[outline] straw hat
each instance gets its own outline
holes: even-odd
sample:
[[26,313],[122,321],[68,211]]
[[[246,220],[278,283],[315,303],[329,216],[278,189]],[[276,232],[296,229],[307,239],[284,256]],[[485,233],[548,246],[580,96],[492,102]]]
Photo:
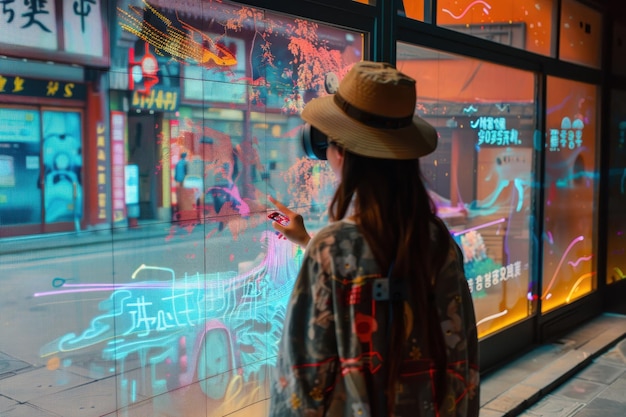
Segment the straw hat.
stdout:
[[337,93],[312,100],[305,107],[301,115],[302,119],[327,135],[330,139],[353,153],[369,157],[391,159],[415,159],[430,153],[436,148],[438,135],[434,127],[414,114],[416,102],[416,91],[415,80],[400,72],[388,63],[370,62],[357,62],[340,83]]

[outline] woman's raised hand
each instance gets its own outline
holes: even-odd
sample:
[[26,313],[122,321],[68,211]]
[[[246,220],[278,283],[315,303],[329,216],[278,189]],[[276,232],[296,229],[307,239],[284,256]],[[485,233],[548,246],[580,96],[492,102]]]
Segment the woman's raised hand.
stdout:
[[268,196],[269,201],[274,204],[277,209],[289,219],[289,223],[286,225],[282,225],[277,222],[272,222],[274,229],[278,232],[279,237],[283,237],[294,243],[304,247],[306,247],[311,238],[306,229],[302,215],[294,212],[286,206],[271,196]]

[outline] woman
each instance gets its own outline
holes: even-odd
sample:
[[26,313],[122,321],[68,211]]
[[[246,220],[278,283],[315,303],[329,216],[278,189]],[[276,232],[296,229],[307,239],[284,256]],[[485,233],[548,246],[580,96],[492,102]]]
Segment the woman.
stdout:
[[342,81],[336,94],[316,99],[307,104],[302,114],[305,121],[328,137],[327,160],[340,181],[329,208],[330,224],[317,233],[310,241],[301,217],[273,199],[278,208],[292,220],[287,226],[273,224],[277,231],[296,243],[307,246],[303,263],[288,306],[272,389],[270,416],[477,416],[479,410],[477,338],[473,306],[464,274],[462,256],[443,223],[438,219],[421,178],[418,159],[436,148],[437,132],[428,123],[414,115],[416,100],[415,81],[386,63],[362,62],[355,65]]

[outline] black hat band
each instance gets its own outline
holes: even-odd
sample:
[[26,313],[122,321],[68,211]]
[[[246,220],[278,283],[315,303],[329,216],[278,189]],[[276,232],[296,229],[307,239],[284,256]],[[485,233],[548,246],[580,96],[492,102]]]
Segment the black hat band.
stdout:
[[399,129],[407,127],[411,125],[413,121],[413,116],[411,115],[406,117],[396,118],[381,116],[361,110],[346,101],[338,92],[334,94],[334,102],[349,117],[370,127],[381,129]]

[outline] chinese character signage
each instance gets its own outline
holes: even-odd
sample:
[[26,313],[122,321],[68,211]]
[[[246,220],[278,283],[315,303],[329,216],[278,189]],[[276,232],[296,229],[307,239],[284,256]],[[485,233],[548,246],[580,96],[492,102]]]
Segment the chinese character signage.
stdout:
[[0,38],[3,43],[9,43],[13,45],[34,47],[53,50],[58,49],[57,35],[56,14],[54,1],[40,0],[1,0],[2,8],[0,11]]
[[126,216],[125,189],[125,164],[126,160],[125,153],[125,143],[126,115],[122,112],[115,111],[111,113],[111,161],[112,173],[111,177],[112,185],[112,198],[113,222],[119,222],[125,220]]
[[0,74],[0,96],[6,95],[17,96],[42,97],[60,99],[86,100],[86,85],[72,82],[51,80],[26,78],[18,76],[7,76]]
[[103,220],[107,219],[107,163],[108,165],[106,147],[106,125],[100,121],[96,126],[97,136],[97,167],[98,175],[97,173],[98,196],[98,219]]
[[166,111],[177,111],[179,103],[179,88],[169,87],[163,87],[157,86],[152,88],[148,94],[144,94],[136,90],[132,92],[131,108],[133,109],[152,110],[161,112]]
[[100,0],[63,0],[63,22],[65,45],[65,50],[71,53],[101,57],[103,54],[103,36]]
[[572,122],[569,117],[564,117],[562,120],[560,129],[549,129],[549,150],[556,153],[562,149],[568,149],[573,150],[581,147],[582,143],[584,123],[580,118],[577,118]]
[[470,121],[470,127],[478,131],[478,145],[508,146],[521,145],[522,141],[519,137],[519,132],[515,129],[507,129],[505,117],[499,117],[481,116],[474,120]]
[[[0,0],[0,43],[55,51],[63,51],[71,53],[96,57],[102,57],[104,52],[103,26],[100,0]],[[62,4],[62,19],[57,19],[57,1]],[[60,34],[63,42],[59,42]]]

